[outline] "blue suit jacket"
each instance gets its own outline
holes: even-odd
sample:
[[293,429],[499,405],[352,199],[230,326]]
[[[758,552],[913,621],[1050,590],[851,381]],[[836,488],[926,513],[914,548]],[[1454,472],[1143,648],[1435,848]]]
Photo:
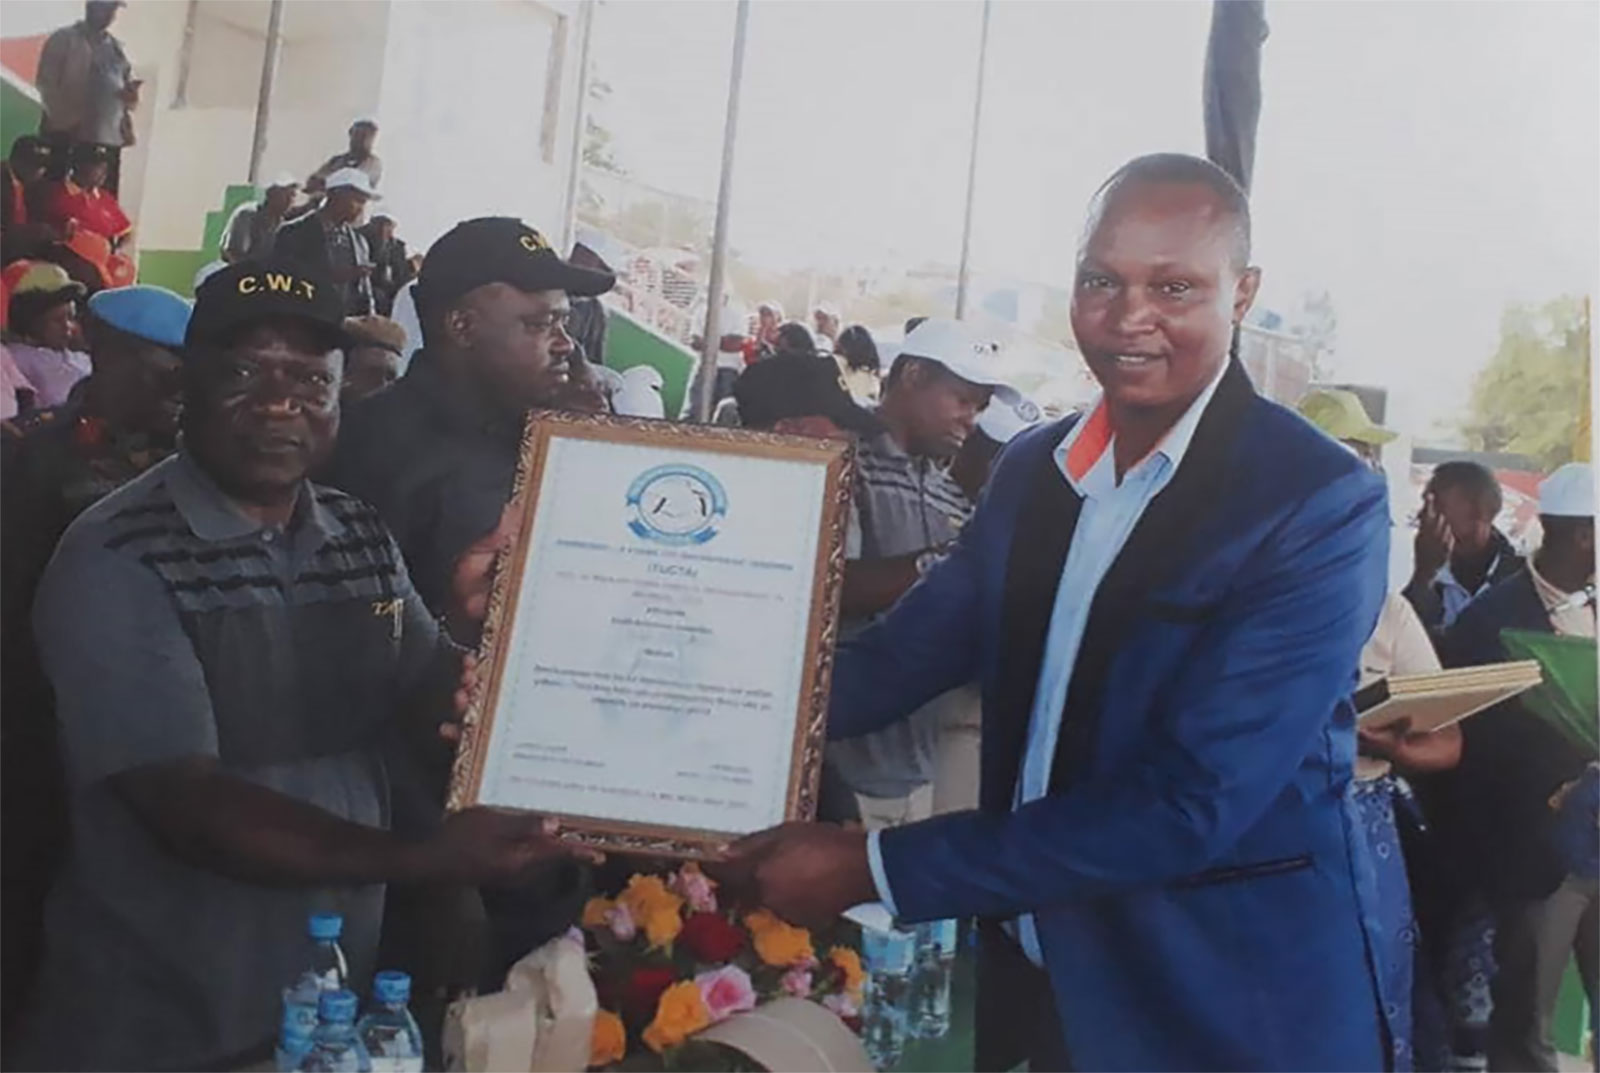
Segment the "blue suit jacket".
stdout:
[[1384,484],[1354,457],[1291,412],[1258,397],[1236,361],[1222,380],[1177,474],[1147,510],[1097,592],[1066,703],[1049,796],[1013,812],[1012,803],[1054,595],[1081,503],[1051,458],[1073,418],[1026,432],[1004,452],[972,521],[951,554],[902,599],[884,621],[838,652],[829,737],[850,737],[881,728],[955,685],[977,678],[984,694],[981,808],[883,833],[881,847],[887,876],[903,920],[1035,913],[1066,1047],[1076,1067],[1087,1069],[1379,1069],[1385,1066],[1379,985],[1372,970],[1375,888],[1362,834],[1345,802],[1354,756],[1352,692],[1360,650],[1374,628],[1386,588],[1388,516]]

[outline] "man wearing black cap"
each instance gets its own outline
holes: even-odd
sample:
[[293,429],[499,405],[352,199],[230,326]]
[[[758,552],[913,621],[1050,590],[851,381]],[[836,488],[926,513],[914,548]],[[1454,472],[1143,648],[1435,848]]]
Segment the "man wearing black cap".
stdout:
[[516,219],[500,217],[464,221],[436,242],[427,254],[414,291],[424,344],[394,387],[350,411],[335,454],[331,483],[372,504],[397,537],[424,601],[442,611],[452,567],[464,548],[494,528],[511,493],[525,413],[535,408],[569,408],[576,392],[573,340],[567,331],[571,297],[596,296],[612,288],[613,275],[564,262],[539,233]]
[[733,389],[742,427],[827,438],[844,438],[847,434],[872,435],[882,431],[883,425],[869,412],[855,403],[844,386],[836,363],[819,355],[784,352],[751,366],[735,383]]
[[436,724],[458,670],[455,650],[416,595],[393,540],[369,506],[305,478],[328,453],[338,426],[343,311],[328,280],[291,266],[246,262],[222,269],[201,286],[185,339],[183,448],[91,508],[68,529],[40,585],[34,621],[42,661],[55,689],[72,824],[71,859],[50,897],[45,966],[15,1066],[54,1069],[240,1068],[266,1056],[280,1013],[280,988],[299,970],[308,913],[331,909],[344,915],[342,943],[356,980],[372,971],[386,882],[479,882],[510,878],[559,852],[538,818],[473,809],[458,813],[427,839],[405,840],[390,832],[387,780],[376,742],[412,731],[437,745]]
[[[429,249],[413,291],[424,341],[403,377],[389,389],[350,409],[331,471],[331,483],[372,504],[397,538],[423,601],[438,613],[447,605],[454,563],[471,544],[494,530],[512,491],[525,413],[536,408],[605,409],[605,400],[594,398],[592,374],[567,331],[571,297],[595,296],[612,288],[614,276],[564,262],[541,234],[518,220],[497,216],[461,222]],[[519,955],[568,926],[581,908],[585,890],[576,868],[552,869],[504,911],[490,905],[499,951]],[[385,939],[444,933],[443,919],[459,922],[465,935],[477,910],[468,898],[441,907],[438,892],[410,891],[397,898]],[[443,776],[414,770],[395,773],[396,824],[426,829],[436,821],[444,796]],[[407,955],[434,961],[443,955],[438,943]],[[400,920],[402,912],[417,917],[415,924]]]

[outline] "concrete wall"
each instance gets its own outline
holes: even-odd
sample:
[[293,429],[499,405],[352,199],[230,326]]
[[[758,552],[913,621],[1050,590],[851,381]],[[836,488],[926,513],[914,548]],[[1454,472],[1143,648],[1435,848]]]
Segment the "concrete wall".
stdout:
[[559,236],[577,100],[578,4],[516,0],[411,0],[393,5],[379,109],[383,127],[381,152],[385,162],[384,207],[399,220],[401,234],[414,248],[423,249],[459,219],[496,214],[519,216],[554,239]]
[[[201,241],[205,211],[216,208],[225,187],[246,181],[269,6],[262,0],[208,0],[199,5],[187,82],[179,99],[180,57],[187,4],[179,2],[135,4],[126,9],[116,26],[136,66],[148,79],[140,115],[152,127],[130,163],[142,179],[127,204],[138,222],[139,246],[145,249],[192,249]],[[354,0],[288,3],[263,176],[283,170],[303,176],[344,146],[351,119],[376,111],[390,5]]]

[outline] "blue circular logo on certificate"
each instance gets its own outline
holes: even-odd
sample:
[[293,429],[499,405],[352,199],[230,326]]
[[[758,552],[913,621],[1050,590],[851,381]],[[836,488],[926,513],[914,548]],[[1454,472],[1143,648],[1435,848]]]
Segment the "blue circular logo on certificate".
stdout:
[[717,526],[727,513],[727,496],[720,482],[712,474],[697,466],[673,463],[654,467],[637,477],[628,489],[626,501],[630,514],[629,529],[644,539],[671,545],[695,545],[709,542],[717,533]]

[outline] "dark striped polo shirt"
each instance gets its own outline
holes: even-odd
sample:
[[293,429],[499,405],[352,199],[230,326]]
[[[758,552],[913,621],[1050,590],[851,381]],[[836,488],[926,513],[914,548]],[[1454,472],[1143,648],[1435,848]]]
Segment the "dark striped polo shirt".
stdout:
[[859,440],[857,456],[857,485],[852,508],[852,532],[847,556],[852,559],[872,560],[914,554],[952,542],[973,511],[973,506],[945,468],[933,459],[909,455],[887,431]]
[[[847,541],[847,559],[867,561],[916,554],[954,542],[974,507],[941,464],[932,459],[909,455],[887,431],[859,440],[857,456],[857,480]],[[939,729],[945,710],[937,699],[908,717],[872,734],[828,744],[829,770],[855,791],[875,798],[896,799],[931,781],[935,769]],[[865,629],[870,619],[841,622],[840,637],[846,641]]]
[[319,890],[251,885],[185,864],[167,852],[110,787],[109,776],[180,757],[213,756],[224,771],[314,805],[346,820],[381,828],[389,824],[388,784],[380,747],[400,732],[395,719],[408,696],[452,668],[435,623],[414,592],[396,544],[370,507],[343,493],[306,483],[288,527],[265,527],[241,513],[187,454],[179,453],[91,507],[67,531],[40,584],[34,619],[42,662],[55,690],[72,823],[71,858],[48,909],[46,965],[25,1040],[29,1068],[213,1068],[270,1040],[277,1023],[281,989],[299,966],[309,912],[329,908],[345,915],[344,945],[358,979],[372,970],[382,912],[383,887]]

